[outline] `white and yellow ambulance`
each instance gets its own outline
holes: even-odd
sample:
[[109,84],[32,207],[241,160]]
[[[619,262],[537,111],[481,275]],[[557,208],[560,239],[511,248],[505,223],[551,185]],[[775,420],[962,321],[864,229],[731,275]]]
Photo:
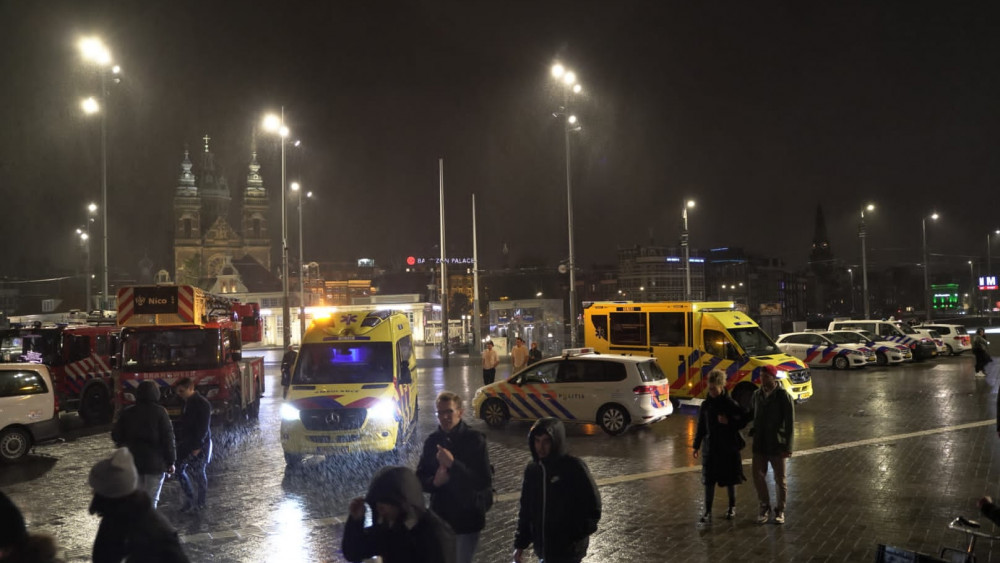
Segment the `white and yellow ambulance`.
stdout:
[[306,333],[291,373],[289,392],[281,408],[281,441],[287,464],[299,463],[305,455],[332,455],[342,453],[392,451],[405,442],[417,425],[417,374],[410,323],[403,313],[385,310],[339,312],[328,318],[315,320]]

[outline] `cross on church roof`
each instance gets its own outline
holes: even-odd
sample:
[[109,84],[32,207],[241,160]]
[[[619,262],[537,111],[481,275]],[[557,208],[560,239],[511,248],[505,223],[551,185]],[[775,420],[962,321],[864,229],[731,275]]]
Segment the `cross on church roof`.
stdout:
[[207,134],[202,138],[205,142],[205,152],[208,153],[209,151],[209,142],[210,138]]

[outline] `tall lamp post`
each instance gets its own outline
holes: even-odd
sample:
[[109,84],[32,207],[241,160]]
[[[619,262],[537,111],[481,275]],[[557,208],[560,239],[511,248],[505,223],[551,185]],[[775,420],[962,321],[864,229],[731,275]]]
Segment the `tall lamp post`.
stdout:
[[283,348],[287,349],[291,343],[289,294],[288,275],[288,254],[286,210],[286,174],[285,141],[289,134],[289,130],[284,121],[284,107],[282,106],[280,115],[269,114],[264,117],[263,126],[266,131],[276,133],[280,136],[281,156],[281,207],[282,245],[281,249],[282,263],[282,324]]
[[929,216],[925,216],[922,220],[922,233],[924,272],[924,292],[926,312],[926,318],[927,322],[931,322],[931,300],[929,288],[929,279],[928,270],[929,268],[926,230],[926,223],[927,219],[937,220],[939,216],[937,213],[933,213]]
[[[985,276],[993,276],[991,261],[991,243],[992,235],[1000,235],[1000,229],[996,229],[993,233],[987,233],[987,262],[986,271],[982,273]],[[991,294],[989,290],[987,290],[985,295],[984,308],[988,318],[991,316],[993,307],[989,298]]]
[[975,293],[976,287],[974,271],[974,263],[971,259],[968,262],[970,273],[970,277],[969,304],[974,314]]
[[290,189],[298,194],[298,202],[299,244],[299,296],[300,310],[299,314],[300,328],[300,343],[305,333],[305,305],[304,300],[305,296],[304,287],[304,280],[303,219],[303,200],[312,197],[312,191],[304,192],[298,182],[292,182]]
[[855,307],[855,302],[854,279],[854,274],[852,268],[848,268],[847,271],[849,273],[850,279],[851,306],[851,312],[854,313],[856,308]]
[[582,86],[577,82],[575,73],[560,64],[555,64],[551,70],[552,76],[564,85],[564,96],[563,105],[555,115],[564,117],[564,131],[568,228],[568,247],[569,291],[570,339],[571,347],[576,347],[577,339],[575,268],[571,170],[571,155],[570,132],[581,130],[576,116],[569,113],[569,99],[570,93],[580,93]]
[[96,64],[100,70],[101,85],[100,102],[92,97],[87,99],[82,102],[83,109],[87,114],[100,113],[101,121],[101,160],[102,226],[103,281],[100,308],[102,311],[109,306],[108,301],[109,284],[108,279],[109,274],[108,255],[108,206],[107,191],[108,169],[107,144],[107,124],[108,74],[110,73],[114,81],[119,81],[117,76],[121,71],[120,66],[112,64],[112,58],[110,52],[100,39],[92,37],[80,39],[78,47],[84,60]]
[[875,207],[873,204],[868,204],[862,208],[860,213],[859,236],[861,243],[862,273],[863,290],[862,295],[864,314],[864,319],[870,319],[870,314],[868,288],[867,261],[866,258],[866,234],[865,211],[869,212],[874,211]]
[[694,200],[687,200],[682,209],[683,228],[681,238],[681,243],[683,250],[684,258],[685,280],[685,301],[691,301],[691,283],[690,268],[689,245],[688,240],[689,236],[688,227],[688,209],[695,206]]

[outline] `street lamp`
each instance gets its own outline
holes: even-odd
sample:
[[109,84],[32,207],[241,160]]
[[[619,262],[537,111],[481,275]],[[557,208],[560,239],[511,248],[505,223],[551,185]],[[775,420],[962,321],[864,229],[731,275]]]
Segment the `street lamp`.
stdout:
[[929,267],[926,231],[926,220],[929,218],[933,220],[937,220],[939,216],[937,213],[933,213],[928,217],[925,216],[922,220],[922,235],[923,251],[924,273],[924,292],[926,312],[926,318],[927,322],[931,322],[931,300],[929,288],[929,280],[928,271]]
[[853,286],[854,282],[854,274],[852,268],[848,268],[847,271],[849,273],[850,279],[851,306],[851,312],[854,313],[855,311],[855,298]]
[[572,187],[571,176],[571,156],[570,133],[574,131],[579,131],[580,127],[576,116],[569,114],[569,97],[571,93],[578,94],[583,89],[577,81],[575,73],[560,64],[554,64],[551,70],[552,76],[563,85],[563,105],[555,115],[565,117],[564,133],[566,174],[568,234],[569,299],[570,331],[571,347],[575,347],[577,342],[576,294],[575,279],[575,261],[573,227]]
[[122,71],[119,65],[112,65],[112,58],[109,50],[100,39],[92,37],[80,39],[78,46],[84,60],[97,65],[100,70],[101,84],[100,103],[93,97],[83,100],[82,107],[86,114],[101,113],[101,151],[102,201],[101,208],[102,212],[103,246],[103,283],[100,308],[102,312],[107,305],[108,293],[108,274],[109,270],[108,259],[108,209],[107,186],[108,173],[107,138],[107,103],[108,95],[107,78],[109,72],[115,76],[114,81],[118,81],[117,75]]
[[861,243],[862,273],[863,291],[862,295],[864,314],[864,319],[870,319],[868,288],[867,263],[866,258],[866,235],[865,212],[870,212],[875,210],[874,204],[868,204],[862,208],[860,213],[859,236]]
[[305,333],[304,275],[303,266],[304,262],[303,237],[303,217],[302,213],[303,207],[303,200],[312,197],[312,192],[303,192],[298,182],[292,182],[291,187],[292,191],[297,192],[298,196],[299,234],[299,294],[300,310],[299,314],[300,326],[300,343]]
[[683,228],[681,238],[681,245],[683,249],[685,274],[685,301],[691,301],[691,290],[690,267],[689,253],[688,234],[688,208],[693,208],[696,203],[692,200],[687,200],[682,208]]
[[86,258],[85,271],[85,293],[86,305],[85,312],[90,313],[90,304],[92,278],[91,269],[90,232],[91,225],[95,220],[95,216],[98,207],[95,203],[91,203],[87,206],[88,212],[88,218],[84,229],[76,229],[82,240],[86,242],[85,254]]
[[[970,290],[968,295],[974,296],[976,287],[974,271],[974,264],[972,260],[969,260],[968,263],[970,271]],[[970,296],[969,302],[970,306],[973,310],[972,312],[974,313],[974,298]]]
[[264,117],[263,126],[265,131],[276,133],[280,136],[281,156],[281,211],[282,239],[281,243],[282,267],[282,321],[283,349],[287,349],[291,341],[291,336],[289,328],[290,319],[288,273],[288,255],[286,209],[286,172],[285,141],[289,134],[289,130],[284,121],[284,107],[282,106],[280,115],[269,114]]

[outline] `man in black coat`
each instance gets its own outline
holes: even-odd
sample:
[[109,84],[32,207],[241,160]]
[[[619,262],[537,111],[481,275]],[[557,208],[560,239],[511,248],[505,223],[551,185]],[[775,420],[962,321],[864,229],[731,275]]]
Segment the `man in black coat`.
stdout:
[[122,411],[111,433],[112,440],[119,447],[127,447],[133,456],[139,476],[139,487],[147,492],[152,502],[153,509],[157,507],[165,473],[173,473],[176,456],[174,431],[166,409],[159,405],[160,393],[158,385],[153,381],[147,380],[140,383],[136,392],[136,403]]
[[[342,549],[345,559],[352,562],[358,562],[379,555],[384,563],[455,563],[455,540],[453,531],[439,516],[425,507],[421,486],[414,472],[407,467],[389,467],[381,468],[373,478],[365,498],[354,498],[349,505],[349,517],[344,526]],[[365,503],[371,506],[373,525],[365,528]]]
[[492,490],[492,473],[484,434],[468,427],[462,420],[463,408],[462,398],[455,393],[444,391],[438,395],[435,406],[440,428],[426,438],[416,473],[424,491],[430,493],[430,508],[451,526],[456,535],[457,563],[471,563],[476,550],[481,530],[485,527],[485,515]]
[[[177,470],[177,477],[186,498],[182,512],[191,512],[200,510],[205,507],[207,488],[207,478],[206,469],[211,460],[212,448],[210,424],[211,416],[211,405],[195,388],[194,382],[190,378],[184,377],[175,384],[176,392],[185,402],[179,425],[177,456],[179,463]],[[192,480],[197,488],[197,494],[192,485]]]
[[528,441],[533,460],[526,467],[523,479],[517,528],[514,543],[514,563],[521,563],[524,549],[533,544],[535,554],[546,563],[579,563],[585,557],[589,544],[589,536],[596,531],[601,515],[600,494],[586,464],[582,460],[566,453],[565,428],[560,420],[553,418],[541,418],[533,425],[529,433]]

